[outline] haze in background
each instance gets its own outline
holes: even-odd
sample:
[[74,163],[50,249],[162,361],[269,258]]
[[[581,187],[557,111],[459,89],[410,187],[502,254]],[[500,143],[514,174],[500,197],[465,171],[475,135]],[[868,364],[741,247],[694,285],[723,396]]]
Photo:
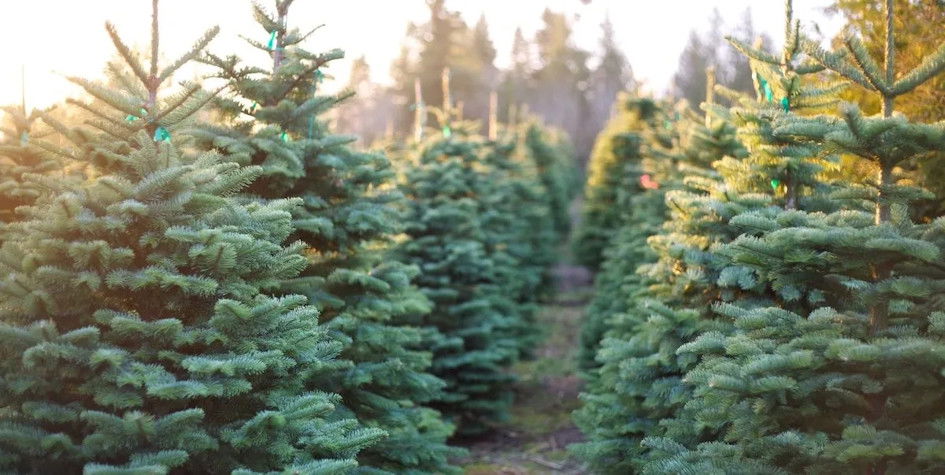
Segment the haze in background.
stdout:
[[[600,38],[600,24],[608,14],[614,26],[616,41],[631,64],[635,78],[656,94],[668,91],[691,30],[706,30],[714,8],[718,9],[727,27],[733,27],[750,6],[755,28],[777,41],[782,37],[783,3],[779,0],[752,1],[746,0],[665,0],[659,1],[593,0],[586,4],[579,0],[447,0],[447,8],[459,11],[470,25],[484,14],[497,52],[496,65],[502,69],[509,64],[512,41],[517,26],[530,38],[541,25],[541,14],[546,8],[566,13],[573,23],[576,46],[593,52]],[[150,2],[143,0],[100,0],[90,1],[36,0],[5,2],[0,27],[0,104],[20,102],[20,65],[26,65],[28,106],[47,106],[77,92],[61,75],[96,77],[112,50],[103,26],[107,19],[116,24],[124,37],[137,45],[146,45],[150,18]],[[342,48],[348,55],[329,72],[336,78],[325,86],[336,90],[346,84],[352,60],[363,55],[371,67],[373,81],[388,83],[390,66],[399,53],[408,22],[422,23],[430,13],[422,0],[348,0],[340,3],[321,0],[297,0],[292,16],[297,24],[326,24],[310,41],[311,50]],[[256,29],[247,13],[248,3],[238,0],[161,0],[162,49],[173,56],[183,51],[207,28],[217,23],[223,29],[210,50],[223,53],[248,51],[236,35],[244,34],[265,42],[266,34]],[[842,18],[829,18],[822,12],[829,0],[795,0],[795,11],[809,33],[816,37],[817,26],[827,39],[840,28]]]

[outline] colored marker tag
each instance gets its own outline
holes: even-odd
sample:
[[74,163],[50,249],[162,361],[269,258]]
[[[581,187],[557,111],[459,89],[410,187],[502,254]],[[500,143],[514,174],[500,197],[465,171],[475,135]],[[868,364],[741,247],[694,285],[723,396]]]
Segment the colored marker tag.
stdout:
[[769,102],[773,102],[773,91],[769,83],[768,82],[763,80],[763,86],[765,99]]
[[790,103],[789,98],[785,97],[781,99],[781,105],[784,112],[789,112],[790,110]]
[[280,136],[280,137],[282,141],[287,143],[289,140],[289,138],[287,132],[282,132],[282,133]]
[[271,51],[274,49],[276,40],[277,31],[273,30],[270,34],[270,36],[267,44],[267,48]]
[[25,146],[28,144],[29,140],[29,136],[28,132],[23,132],[21,133],[20,138],[20,144],[21,146]]
[[[132,114],[130,114],[124,119],[129,122],[133,122],[139,119],[139,117]],[[147,110],[141,107],[140,112],[140,117],[142,118],[147,115]]]
[[168,142],[171,140],[171,135],[169,131],[162,126],[160,126],[155,130],[153,139],[157,142],[163,141]]
[[442,130],[443,136],[446,138],[450,138],[452,134],[451,130],[449,126],[444,126]]
[[777,190],[780,184],[780,180],[776,179],[772,179],[770,182],[772,189]]
[[659,188],[659,183],[653,180],[649,174],[644,174],[640,176],[640,183],[642,188],[649,190],[654,190]]
[[250,108],[250,113],[253,113],[258,105],[257,102],[253,102]]

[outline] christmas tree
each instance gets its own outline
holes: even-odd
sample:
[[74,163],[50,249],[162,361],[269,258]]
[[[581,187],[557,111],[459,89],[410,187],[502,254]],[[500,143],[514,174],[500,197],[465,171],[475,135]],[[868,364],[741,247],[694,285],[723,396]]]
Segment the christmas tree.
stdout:
[[797,194],[796,209],[787,195],[783,208],[743,214],[731,220],[746,233],[719,250],[738,267],[754,274],[769,290],[770,301],[719,303],[716,310],[731,321],[736,329],[729,334],[707,333],[679,350],[703,359],[686,378],[694,384],[696,397],[688,406],[705,422],[721,429],[716,437],[691,450],[665,439],[651,442],[664,455],[648,468],[654,472],[681,470],[803,471],[841,473],[931,473],[942,470],[943,436],[936,423],[941,414],[938,354],[942,349],[938,289],[941,285],[939,221],[923,224],[913,221],[909,203],[930,193],[896,179],[896,165],[940,149],[945,143],[945,127],[913,123],[894,113],[894,99],[945,69],[945,47],[896,81],[893,24],[893,1],[885,2],[887,45],[882,69],[854,36],[846,39],[843,50],[829,54],[810,42],[805,50],[823,66],[879,95],[883,106],[880,116],[864,117],[855,105],[843,106],[840,117],[785,114],[771,121],[772,135],[800,144],[812,158],[836,151],[856,158],[876,172],[875,179],[851,182],[836,180],[830,188],[836,212],[810,212],[804,202],[817,209],[819,187],[805,185]]
[[[609,172],[617,177],[612,191],[615,201],[607,212],[614,215],[616,230],[609,233],[613,235],[608,246],[602,252],[603,262],[595,280],[595,296],[588,307],[582,327],[579,363],[583,369],[596,368],[595,358],[609,321],[613,316],[625,311],[632,300],[629,295],[641,287],[640,276],[635,272],[639,266],[654,260],[655,256],[646,244],[648,237],[657,232],[664,219],[663,191],[658,181],[662,178],[653,173],[664,161],[671,160],[674,132],[670,118],[675,114],[667,111],[668,105],[656,105],[651,99],[641,98],[625,101],[626,113],[636,114],[643,124],[633,123],[639,130],[629,130],[610,138],[612,151],[603,154],[625,158],[622,166]],[[589,231],[582,236],[586,239],[591,235]],[[583,230],[592,224],[582,224]],[[603,228],[596,231],[603,235]],[[599,190],[598,197],[605,191]]]
[[450,123],[440,132],[428,131],[427,137],[405,149],[400,160],[404,173],[400,186],[407,197],[407,240],[400,245],[397,253],[422,269],[418,282],[422,290],[434,303],[434,308],[424,321],[440,330],[442,336],[434,345],[434,372],[447,381],[447,397],[437,406],[458,422],[460,434],[481,433],[505,417],[512,398],[510,387],[513,377],[504,370],[521,352],[522,321],[509,291],[502,286],[504,267],[510,264],[510,256],[491,245],[484,229],[487,210],[485,204],[493,185],[488,178],[495,171],[486,163],[487,145],[462,123]]
[[431,352],[426,343],[430,329],[419,328],[431,305],[413,283],[418,270],[389,255],[393,236],[403,231],[397,206],[403,196],[392,186],[393,170],[385,155],[355,150],[350,144],[355,138],[333,134],[323,117],[347,96],[320,93],[319,89],[332,62],[344,55],[339,49],[317,55],[304,49],[303,42],[315,31],[303,32],[286,24],[292,0],[276,1],[273,13],[256,4],[252,14],[268,36],[268,43],[247,39],[249,44],[267,54],[273,62],[265,67],[246,66],[235,56],[207,55],[206,61],[218,69],[217,76],[227,81],[231,92],[213,103],[218,121],[202,125],[192,133],[202,148],[220,151],[237,164],[261,166],[262,176],[247,188],[247,198],[268,202],[298,196],[304,205],[293,211],[294,237],[306,244],[307,265],[300,275],[281,281],[279,292],[306,295],[321,312],[321,320],[344,345],[341,355],[350,364],[326,368],[314,376],[317,382],[335,388],[342,395],[341,417],[355,417],[367,426],[383,429],[389,436],[359,454],[360,465],[393,472],[440,473],[452,470],[447,459],[461,452],[444,444],[453,429],[428,404],[439,397],[445,383],[430,374]]
[[[0,128],[3,139],[0,143],[0,222],[9,222],[17,219],[16,212],[17,207],[32,205],[42,196],[59,191],[63,182],[67,180],[69,167],[45,153],[43,149],[30,144],[38,139],[42,140],[47,133],[38,132],[37,121],[43,112],[36,110],[26,113],[25,103],[20,106],[10,106],[2,108],[6,112],[5,123]],[[54,179],[44,178],[50,175],[56,175]]]
[[[686,112],[688,106],[682,105],[681,119],[670,125],[678,136],[672,148],[650,158],[645,164],[654,177],[646,181],[659,182],[661,194],[653,190],[634,199],[637,206],[650,202],[649,207],[638,208],[646,215],[647,209],[655,209],[668,218],[664,226],[650,229],[649,236],[640,236],[637,222],[629,222],[616,236],[608,253],[616,260],[604,266],[631,263],[634,267],[621,269],[621,285],[609,289],[609,295],[594,299],[612,303],[596,356],[599,367],[588,372],[588,385],[583,396],[584,405],[574,416],[590,440],[575,447],[575,452],[589,461],[594,469],[608,473],[623,473],[640,470],[643,457],[642,438],[656,434],[671,433],[687,437],[700,433],[698,428],[685,423],[660,425],[660,421],[674,414],[688,399],[689,391],[681,379],[682,373],[694,362],[690,356],[677,357],[675,349],[712,323],[702,323],[700,308],[688,309],[682,303],[710,298],[714,260],[710,245],[719,226],[724,226],[724,219],[742,209],[743,203],[728,203],[728,192],[708,166],[725,155],[741,156],[743,151],[728,117],[714,109],[704,121]],[[644,246],[650,255],[646,260],[621,261],[620,255],[634,256]],[[595,322],[590,314],[585,326]]]
[[0,468],[15,473],[166,473],[172,470],[191,473],[336,472],[355,466],[357,451],[385,436],[382,430],[362,427],[357,420],[337,417],[334,409],[341,399],[330,386],[313,386],[311,376],[334,362],[343,345],[317,322],[317,311],[298,295],[275,297],[266,292],[306,267],[299,244],[283,244],[293,231],[291,215],[299,199],[243,204],[231,197],[258,176],[262,169],[222,161],[213,154],[185,154],[174,134],[210,98],[193,84],[170,96],[158,95],[172,74],[199,53],[217,32],[211,29],[189,52],[165,68],[159,68],[157,4],[154,0],[150,65],[142,64],[109,24],[108,31],[125,64],[116,88],[74,78],[97,102],[82,105],[94,118],[89,127],[66,136],[79,142],[62,152],[92,165],[90,180],[23,211],[23,220],[5,227],[1,261],[7,276],[2,283],[0,397]]

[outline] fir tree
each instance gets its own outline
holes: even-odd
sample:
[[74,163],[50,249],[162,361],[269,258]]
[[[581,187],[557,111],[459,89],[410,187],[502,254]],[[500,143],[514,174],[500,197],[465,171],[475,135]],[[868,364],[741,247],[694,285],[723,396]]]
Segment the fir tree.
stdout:
[[[660,161],[649,159],[648,167],[664,193],[642,193],[634,201],[643,216],[654,213],[666,214],[667,220],[662,230],[651,225],[648,232],[638,229],[640,220],[629,222],[616,235],[608,254],[614,261],[605,265],[617,267],[620,285],[605,288],[609,293],[594,299],[609,304],[604,307],[591,306],[590,311],[606,311],[604,325],[597,320],[599,349],[596,353],[598,368],[589,372],[583,407],[574,416],[591,440],[574,448],[577,454],[590,461],[595,469],[608,473],[623,473],[640,470],[645,453],[639,442],[646,436],[669,433],[686,438],[699,434],[699,428],[686,423],[661,424],[661,420],[672,416],[687,401],[690,392],[682,380],[682,373],[695,362],[689,355],[676,356],[675,349],[708,326],[700,320],[704,310],[698,307],[690,309],[680,304],[711,298],[714,260],[710,245],[727,218],[743,209],[744,203],[729,203],[727,191],[708,167],[715,160],[728,154],[739,156],[742,150],[727,116],[711,114],[704,123],[683,111],[682,120],[672,123],[679,137],[673,148],[663,153]],[[647,258],[637,260],[642,246]],[[585,325],[596,322],[592,314]]]
[[658,109],[653,101],[645,99],[639,101],[622,94],[618,99],[619,108],[617,113],[597,137],[588,168],[588,178],[585,186],[583,207],[580,225],[575,234],[573,248],[576,260],[580,263],[594,270],[599,268],[603,260],[603,251],[607,247],[613,230],[619,228],[622,223],[622,211],[617,205],[618,195],[632,177],[628,179],[624,171],[626,164],[638,158],[637,137],[623,135],[642,130]]
[[394,173],[386,156],[354,150],[350,145],[354,138],[333,134],[322,117],[346,97],[318,93],[325,69],[343,53],[338,49],[320,55],[306,51],[301,44],[310,34],[288,27],[286,21],[291,1],[277,1],[274,14],[255,4],[252,11],[258,23],[270,36],[269,44],[248,40],[251,45],[271,55],[272,67],[260,68],[240,65],[238,58],[207,55],[207,61],[218,68],[220,77],[226,80],[234,93],[215,102],[220,123],[205,125],[193,133],[203,147],[217,149],[239,164],[261,166],[263,175],[246,190],[249,197],[269,201],[298,196],[304,204],[293,213],[294,237],[305,242],[308,263],[300,276],[281,281],[280,292],[306,295],[321,312],[321,320],[344,344],[341,355],[350,365],[326,368],[313,377],[342,394],[341,414],[387,432],[387,438],[362,452],[358,459],[362,466],[395,472],[444,472],[452,470],[447,459],[461,452],[444,444],[452,430],[428,404],[438,398],[445,383],[430,374],[431,354],[424,342],[429,330],[419,328],[431,305],[412,282],[418,270],[388,255],[392,237],[402,231],[396,205],[403,198],[390,184]]
[[54,181],[43,180],[43,175],[50,174],[63,166],[42,152],[43,150],[29,144],[42,136],[37,136],[35,123],[40,116],[40,111],[25,112],[25,103],[22,107],[12,106],[2,108],[6,113],[6,123],[0,129],[4,138],[0,143],[0,222],[8,222],[16,220],[15,210],[19,207],[33,204],[41,196],[50,192],[47,186],[57,188]]
[[[612,224],[617,231],[608,231],[602,227],[595,230],[602,238],[607,234],[611,234],[608,244],[602,252],[603,263],[595,281],[595,298],[591,301],[581,328],[581,344],[578,355],[580,367],[586,370],[596,366],[595,357],[609,321],[613,316],[624,311],[631,299],[625,294],[638,287],[641,282],[635,271],[641,265],[654,260],[655,256],[646,244],[647,237],[656,233],[664,218],[663,195],[653,170],[645,169],[644,162],[649,156],[651,165],[658,165],[651,160],[673,159],[666,154],[673,145],[672,113],[666,111],[666,105],[658,105],[649,99],[641,98],[626,101],[627,112],[636,114],[643,123],[638,131],[626,131],[612,138],[609,154],[615,157],[625,157],[624,161],[608,173],[615,177],[611,185],[615,200],[604,212],[610,213]],[[600,189],[598,197],[605,191]]]
[[516,268],[529,251],[523,234],[529,224],[527,220],[519,222],[509,213],[518,207],[508,194],[524,192],[533,197],[534,190],[518,189],[508,181],[510,145],[490,143],[473,134],[474,124],[450,122],[447,106],[442,133],[434,132],[402,153],[403,178],[401,188],[407,196],[407,240],[400,245],[399,254],[422,269],[418,281],[423,291],[434,303],[434,309],[426,321],[440,330],[443,336],[435,345],[434,371],[448,382],[447,396],[439,406],[459,423],[459,434],[470,435],[486,431],[505,418],[512,399],[511,384],[513,378],[506,370],[534,341],[534,329],[527,324],[528,308],[522,306],[523,291],[531,286]]
[[773,134],[811,147],[853,155],[876,170],[876,179],[860,183],[834,182],[832,196],[840,209],[822,214],[788,206],[768,213],[750,212],[732,219],[746,233],[719,250],[736,265],[751,272],[772,291],[770,302],[718,304],[717,311],[732,321],[736,330],[729,334],[707,333],[679,351],[699,355],[704,361],[686,377],[695,385],[697,398],[690,403],[701,419],[725,430],[714,440],[691,451],[665,440],[652,442],[666,455],[650,467],[652,471],[756,467],[756,471],[856,473],[933,473],[942,470],[941,392],[939,355],[942,344],[938,292],[942,285],[940,221],[920,225],[911,219],[909,202],[928,193],[896,179],[896,166],[944,146],[945,127],[913,123],[892,112],[895,97],[906,93],[945,68],[945,47],[896,81],[892,0],[886,2],[886,42],[884,67],[879,67],[856,37],[847,38],[843,51],[828,54],[812,43],[805,48],[821,65],[878,94],[883,105],[880,116],[866,117],[854,106],[844,106],[839,117],[783,115],[772,122]]
[[336,417],[334,408],[341,400],[331,387],[311,385],[311,375],[334,363],[342,344],[317,322],[317,310],[296,294],[277,298],[265,293],[306,266],[299,244],[283,244],[293,230],[291,215],[299,199],[243,204],[230,197],[262,173],[260,167],[242,167],[210,155],[183,154],[174,132],[210,98],[195,85],[167,98],[157,94],[174,71],[197,55],[217,32],[211,29],[189,52],[166,68],[158,69],[158,20],[155,0],[149,69],[129,50],[110,24],[107,29],[128,70],[121,90],[74,78],[98,102],[82,105],[94,118],[89,129],[69,134],[79,142],[63,153],[91,163],[94,174],[88,181],[24,211],[24,220],[6,227],[2,258],[5,274],[0,320],[3,360],[0,381],[0,464],[4,471],[28,473],[154,473],[244,473],[284,471],[332,474],[354,466],[357,451],[384,436],[383,431],[361,427],[357,420]]

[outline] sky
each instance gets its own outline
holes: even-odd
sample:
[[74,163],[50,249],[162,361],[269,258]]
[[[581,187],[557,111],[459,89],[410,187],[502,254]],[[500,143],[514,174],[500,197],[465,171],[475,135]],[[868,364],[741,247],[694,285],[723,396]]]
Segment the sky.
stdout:
[[[658,94],[667,89],[691,29],[706,30],[713,8],[717,8],[725,21],[725,28],[733,29],[749,6],[757,30],[766,32],[776,40],[783,37],[783,0],[517,0],[447,0],[447,7],[459,11],[470,25],[484,14],[498,52],[497,65],[506,66],[515,29],[520,26],[528,38],[541,26],[541,12],[546,8],[567,13],[573,19],[576,45],[593,51],[599,42],[601,21],[609,15],[615,27],[618,44],[629,59],[636,78],[644,81],[648,90]],[[149,39],[151,2],[146,0],[34,0],[3,2],[4,14],[0,21],[0,104],[20,103],[21,75],[25,68],[27,107],[44,107],[77,92],[64,76],[98,77],[114,50],[103,26],[110,20],[129,44],[146,49]],[[333,88],[340,88],[347,78],[351,60],[363,55],[369,61],[374,81],[389,82],[390,63],[398,56],[408,22],[422,22],[428,14],[424,0],[297,0],[290,11],[289,24],[303,27],[324,24],[308,41],[306,47],[314,52],[342,47],[348,56],[332,65]],[[253,22],[248,0],[160,0],[161,50],[167,61],[183,53],[209,26],[220,25],[221,33],[208,49],[218,54],[247,53],[240,34],[265,42],[269,36]],[[841,18],[826,16],[823,10],[831,0],[794,0],[795,15],[810,34],[820,31],[827,39],[841,27]],[[246,60],[265,61],[264,52],[247,56]]]

